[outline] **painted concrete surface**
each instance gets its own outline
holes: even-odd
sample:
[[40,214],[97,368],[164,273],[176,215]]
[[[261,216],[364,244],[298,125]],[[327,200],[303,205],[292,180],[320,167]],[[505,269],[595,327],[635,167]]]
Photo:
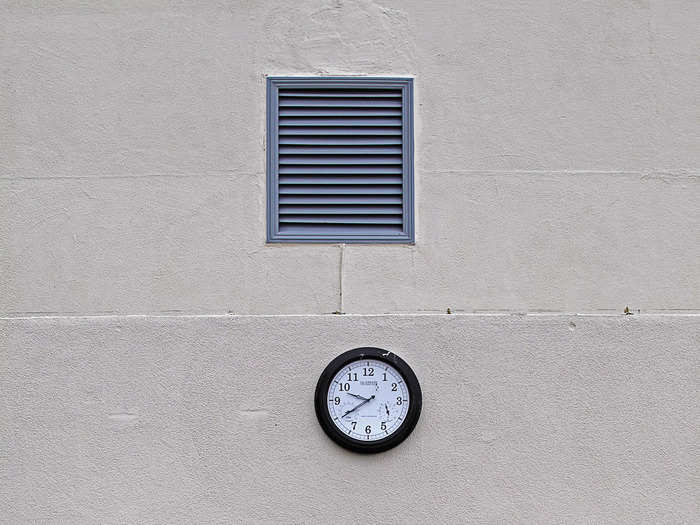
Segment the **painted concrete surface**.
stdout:
[[2,162],[2,176],[108,176],[131,174],[263,171],[264,76],[276,74],[330,74],[415,75],[420,153],[418,169],[583,169],[602,170],[700,168],[697,139],[700,110],[697,20],[700,6],[695,0],[561,2],[373,0],[250,2],[171,2],[167,0],[96,1],[92,2],[47,0],[34,4],[14,0],[0,6],[3,97],[0,114],[6,156]]
[[181,178],[177,177],[95,180],[17,180],[0,182],[8,220],[0,246],[0,260],[4,267],[0,302],[5,311],[76,313],[213,312],[222,313],[328,313],[339,310],[339,270],[340,252],[337,246],[316,246],[282,245],[273,249],[264,245],[264,181],[255,176]]
[[[6,523],[65,522],[407,523],[694,523],[700,516],[697,492],[700,481],[699,428],[700,326],[699,316],[434,315],[433,316],[214,316],[3,319],[0,323],[1,444],[0,515]],[[312,402],[316,379],[328,361],[346,349],[371,344],[393,350],[409,362],[421,381],[425,405],[417,428],[404,444],[386,453],[369,457],[348,453],[331,442],[316,423]]]
[[[700,3],[690,0],[560,2],[373,0],[226,2],[9,0],[0,4],[0,523],[184,522],[385,523],[695,523],[700,521],[699,393],[700,389],[700,147]],[[415,80],[417,244],[411,246],[265,245],[265,76],[326,75],[414,76]],[[328,361],[342,351],[361,345],[385,346],[412,364],[424,387],[424,412],[415,433],[400,447],[375,458],[351,455],[329,441],[315,422],[312,399],[316,378]],[[577,312],[585,315],[415,315],[446,312]],[[664,315],[609,315],[625,308]]]
[[[9,315],[36,313],[256,313],[401,312],[457,310],[576,311],[619,311],[627,305],[646,311],[700,310],[698,219],[700,192],[700,38],[696,28],[700,4],[694,1],[592,2],[429,2],[417,1],[171,2],[151,0],[144,2],[4,2],[0,8],[0,204],[0,312]],[[413,75],[416,88],[416,169],[418,242],[415,247],[350,247],[341,269],[340,247],[272,247],[264,245],[265,75]]]
[[644,174],[556,173],[491,173],[452,172],[425,174],[419,183],[417,243],[413,248],[389,247],[378,250],[370,246],[346,245],[343,255],[343,310],[351,313],[432,311],[444,313],[448,307],[453,311],[604,311],[621,312],[626,305],[644,310],[697,310],[700,303],[700,186],[700,177],[668,176]]
[[700,177],[679,175],[531,173],[458,173],[424,175],[420,182],[416,246],[265,245],[264,189],[256,176],[87,180],[0,180],[5,212],[8,216],[0,243],[0,261],[4,267],[0,288],[0,310],[11,316],[29,313],[150,313],[154,312],[265,313],[313,314],[340,311],[355,313],[504,310],[531,311],[622,311],[625,306],[646,311],[700,310]]

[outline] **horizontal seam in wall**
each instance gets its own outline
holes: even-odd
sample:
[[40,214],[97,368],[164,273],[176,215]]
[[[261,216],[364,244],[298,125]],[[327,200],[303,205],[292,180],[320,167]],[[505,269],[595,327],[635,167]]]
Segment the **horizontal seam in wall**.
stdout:
[[257,177],[264,173],[264,171],[256,170],[224,170],[220,171],[197,172],[191,173],[160,173],[138,174],[87,175],[25,176],[4,176],[0,177],[0,181],[27,180],[91,180],[98,181],[102,180],[127,179],[175,178],[181,178],[185,179],[203,177],[217,177],[221,178],[232,177]]
[[[523,175],[548,175],[571,176],[602,175],[635,176],[655,178],[700,178],[700,168],[684,168],[669,170],[660,169],[638,170],[559,170],[555,169],[543,170],[530,170],[514,169],[510,170],[468,169],[440,170],[426,170],[416,166],[416,171],[424,174],[437,175]],[[187,173],[161,173],[127,174],[85,175],[70,175],[14,176],[0,176],[0,181],[27,180],[95,180],[169,178],[181,178],[185,179],[201,177],[224,177],[261,176],[264,172],[264,170],[228,170]]]
[[494,312],[472,313],[394,313],[372,314],[235,314],[117,314],[95,315],[56,315],[4,316],[0,317],[1,321],[47,319],[107,319],[130,318],[135,319],[158,318],[246,318],[292,318],[307,317],[330,318],[357,317],[505,317],[610,317],[618,318],[627,317],[633,318],[638,317],[700,317],[700,311],[688,311],[671,313],[660,311],[652,313],[637,313],[633,314],[584,312]]

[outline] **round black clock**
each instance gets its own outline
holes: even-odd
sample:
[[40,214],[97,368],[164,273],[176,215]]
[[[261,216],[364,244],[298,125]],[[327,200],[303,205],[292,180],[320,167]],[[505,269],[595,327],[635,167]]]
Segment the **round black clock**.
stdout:
[[319,423],[328,436],[341,446],[357,452],[372,453],[384,451],[398,445],[412,432],[419,418],[422,404],[422,395],[418,379],[407,363],[391,351],[370,347],[363,347],[348,351],[335,358],[323,371],[318,381],[315,394],[315,408]]

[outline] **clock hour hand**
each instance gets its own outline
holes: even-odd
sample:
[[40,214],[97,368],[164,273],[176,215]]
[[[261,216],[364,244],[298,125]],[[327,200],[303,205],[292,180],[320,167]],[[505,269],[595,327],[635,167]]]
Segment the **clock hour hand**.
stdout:
[[345,412],[341,417],[344,417],[349,414],[353,412],[368,402],[372,400],[376,396],[372,395],[371,397],[363,401],[353,408]]
[[362,400],[364,401],[368,401],[369,399],[359,395],[348,392],[347,392],[349,395]]
[[388,406],[385,402],[385,407],[387,415],[388,416],[390,416],[390,413],[388,409]]

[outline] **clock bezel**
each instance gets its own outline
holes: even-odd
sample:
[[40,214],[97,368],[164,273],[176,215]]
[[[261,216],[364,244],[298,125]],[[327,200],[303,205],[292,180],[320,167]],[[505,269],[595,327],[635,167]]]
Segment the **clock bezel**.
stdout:
[[[337,444],[351,451],[363,453],[376,453],[385,451],[394,447],[402,442],[411,434],[419,419],[422,407],[422,393],[417,377],[409,365],[397,355],[390,351],[374,347],[361,347],[344,352],[331,361],[322,372],[317,383],[315,394],[315,408],[318,421],[325,433]],[[331,381],[348,364],[363,359],[374,359],[389,364],[401,375],[408,391],[409,399],[409,406],[403,422],[395,432],[388,436],[378,440],[366,442],[349,436],[343,433],[333,422],[328,409],[327,399]]]

